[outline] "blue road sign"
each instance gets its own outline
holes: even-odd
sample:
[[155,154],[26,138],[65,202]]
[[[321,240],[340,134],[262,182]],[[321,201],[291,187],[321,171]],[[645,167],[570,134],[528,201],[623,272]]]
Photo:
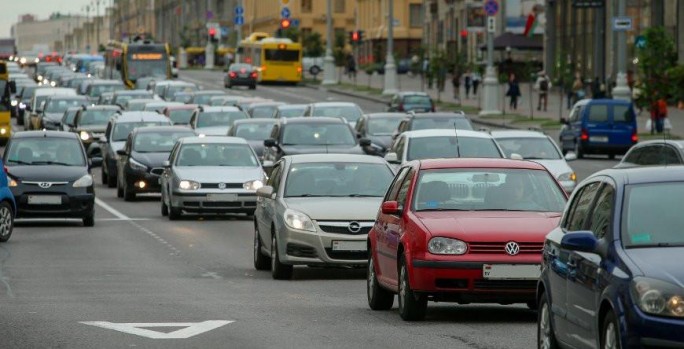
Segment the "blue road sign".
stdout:
[[488,0],[484,5],[484,9],[486,13],[488,16],[492,16],[496,15],[499,9],[499,5],[497,1],[493,0]]
[[244,13],[244,8],[240,6],[236,6],[234,10],[234,14],[237,16],[242,16]]
[[291,14],[291,13],[288,7],[282,7],[281,12],[281,14],[280,12],[282,18],[289,18]]
[[645,48],[646,44],[646,39],[644,36],[640,35],[635,38],[635,46],[640,49],[641,49]]
[[234,21],[235,24],[238,25],[243,25],[244,23],[244,17],[242,16],[235,16]]
[[294,19],[291,21],[291,25],[294,27],[299,27],[300,22],[299,19]]
[[228,36],[229,30],[229,28],[227,27],[223,27],[219,28],[221,29],[221,36],[224,37]]

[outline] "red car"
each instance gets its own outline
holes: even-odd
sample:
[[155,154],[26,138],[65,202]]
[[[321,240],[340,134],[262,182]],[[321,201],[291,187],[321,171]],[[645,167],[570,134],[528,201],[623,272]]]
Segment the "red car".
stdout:
[[367,286],[368,303],[372,310],[386,310],[392,307],[395,293],[399,295],[399,313],[404,320],[422,320],[425,316],[428,301],[468,303],[527,303],[530,308],[536,308],[535,295],[545,237],[558,223],[567,200],[564,190],[555,179],[543,166],[533,162],[503,159],[436,159],[410,162],[400,169],[385,196],[375,223],[368,236],[369,256]]

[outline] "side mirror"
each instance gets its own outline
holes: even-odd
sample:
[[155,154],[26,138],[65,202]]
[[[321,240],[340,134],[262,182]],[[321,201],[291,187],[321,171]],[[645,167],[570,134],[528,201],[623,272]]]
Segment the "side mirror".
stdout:
[[91,165],[91,167],[98,167],[102,166],[103,160],[103,158],[101,157],[94,157],[89,160]]
[[127,155],[127,153],[124,149],[120,149],[116,151],[117,154],[123,156]]
[[561,248],[569,250],[583,252],[587,252],[591,253],[596,252],[597,240],[594,234],[590,231],[572,231],[574,232],[569,232],[564,235],[561,240]]
[[573,161],[577,159],[577,155],[573,152],[568,152],[564,157],[565,160],[568,161]]
[[397,215],[401,215],[401,210],[397,201],[386,201],[381,204],[381,210],[383,214]]
[[385,160],[390,163],[398,163],[398,157],[396,153],[392,152],[388,152],[384,157]]
[[510,158],[510,159],[517,160],[522,160],[524,159],[521,154],[515,153],[511,153]]
[[169,160],[165,160],[163,163],[163,167],[166,168],[170,168],[171,166],[171,164]]
[[361,138],[359,141],[360,146],[363,147],[367,147],[371,145],[371,140],[366,138]]
[[259,197],[271,199],[273,197],[274,189],[272,186],[264,186],[258,189],[257,188],[256,195]]
[[264,140],[264,146],[270,148],[275,147],[276,145],[276,143],[274,139],[269,138],[269,139]]
[[569,124],[569,123],[568,119],[564,118],[561,118],[560,121],[561,124],[567,124],[565,125]]

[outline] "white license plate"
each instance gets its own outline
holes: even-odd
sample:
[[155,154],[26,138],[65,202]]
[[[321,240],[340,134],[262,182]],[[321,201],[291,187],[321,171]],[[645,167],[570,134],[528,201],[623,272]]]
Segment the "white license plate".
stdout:
[[367,246],[366,241],[332,241],[332,251],[367,251]]
[[590,136],[589,139],[590,142],[596,142],[605,143],[609,141],[608,137],[606,136]]
[[210,201],[228,201],[232,202],[233,201],[237,201],[237,194],[207,194],[207,200]]
[[537,264],[525,265],[499,264],[483,264],[483,278],[488,279],[538,279],[541,274],[541,266]]
[[37,204],[35,205],[43,204],[56,205],[60,205],[62,204],[62,200],[61,196],[49,195],[29,195],[28,198],[28,204]]

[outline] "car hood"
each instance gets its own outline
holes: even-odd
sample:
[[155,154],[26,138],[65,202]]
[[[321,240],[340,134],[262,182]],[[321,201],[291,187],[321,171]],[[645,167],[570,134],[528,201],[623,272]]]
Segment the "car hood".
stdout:
[[203,134],[206,136],[226,136],[230,128],[230,126],[212,126],[214,127],[209,127],[197,128],[194,130],[197,135]]
[[361,148],[357,145],[350,146],[348,145],[331,145],[327,146],[323,145],[303,145],[299,146],[295,145],[288,145],[286,146],[282,146],[284,153],[288,155],[308,154],[325,153],[333,153],[356,154],[364,154]]
[[44,117],[50,121],[56,123],[60,123],[63,115],[63,113],[46,113],[48,112],[44,113]]
[[78,131],[86,131],[94,133],[104,133],[107,125],[86,125],[78,128]]
[[284,198],[283,200],[288,208],[302,212],[309,216],[313,220],[325,221],[328,220],[337,220],[346,221],[350,220],[363,221],[374,221],[381,203],[383,197],[369,197],[361,198],[339,197],[310,197],[308,198]]
[[242,183],[253,180],[264,180],[264,175],[263,170],[259,167],[239,167],[217,166],[174,166],[173,171],[178,178],[185,180],[193,180],[202,183]]
[[427,228],[431,235],[457,238],[466,241],[489,242],[497,242],[514,240],[524,242],[543,242],[547,234],[557,226],[562,213],[549,212],[466,211],[461,212],[453,211],[425,211],[415,213],[420,222]]
[[35,181],[66,182],[71,182],[80,178],[88,173],[86,166],[68,166],[46,165],[32,165],[30,166],[11,166],[7,167],[10,176],[23,181]]
[[570,167],[564,159],[548,160],[539,160],[533,159],[535,160],[529,160],[538,163],[547,168],[556,179],[562,174],[573,172],[572,168]]
[[165,152],[143,153],[133,151],[131,155],[133,159],[142,163],[150,167],[161,167],[164,161],[168,160],[170,152]]
[[684,285],[684,269],[681,268],[681,257],[684,252],[684,247],[655,247],[653,248],[629,248],[624,250],[627,256],[636,264],[643,274],[643,276],[669,282],[680,286]]

